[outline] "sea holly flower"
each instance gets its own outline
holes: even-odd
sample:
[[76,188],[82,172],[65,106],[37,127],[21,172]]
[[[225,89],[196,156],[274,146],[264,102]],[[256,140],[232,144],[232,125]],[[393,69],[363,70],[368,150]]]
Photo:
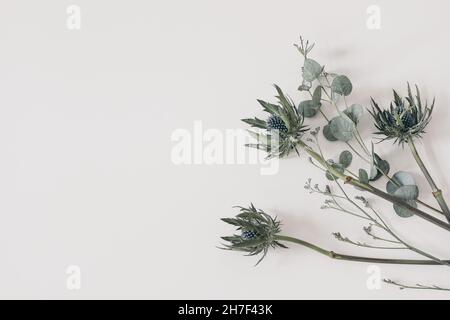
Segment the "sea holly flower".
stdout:
[[272,217],[261,210],[257,209],[251,204],[249,208],[240,207],[240,213],[234,218],[223,218],[222,221],[237,227],[238,234],[221,238],[229,243],[224,245],[223,249],[246,252],[248,255],[252,256],[262,254],[262,255],[257,264],[266,256],[269,248],[286,247],[275,239],[276,235],[280,233],[280,221]]
[[327,250],[312,243],[294,237],[281,235],[280,221],[261,210],[255,208],[252,203],[249,208],[237,207],[240,209],[235,218],[224,218],[221,220],[236,227],[237,233],[231,236],[222,237],[222,240],[228,242],[221,248],[227,250],[245,252],[249,256],[255,256],[262,253],[262,257],[258,260],[257,265],[262,261],[267,254],[270,248],[288,248],[280,242],[288,242],[302,246],[313,250],[332,259],[360,262],[395,264],[409,264],[432,265],[438,265],[442,263],[432,260],[393,259],[378,258],[346,255],[337,253],[333,251]]
[[278,103],[274,104],[260,100],[258,101],[268,115],[267,120],[256,118],[243,119],[242,121],[261,131],[257,132],[250,132],[257,141],[257,144],[247,144],[247,146],[263,150],[267,152],[269,158],[274,157],[283,157],[288,155],[291,151],[296,150],[296,146],[304,132],[309,130],[303,125],[304,121],[303,114],[296,108],[294,102],[288,97],[287,97],[279,87],[275,85],[278,95],[276,96]]
[[386,136],[381,141],[392,139],[397,143],[402,144],[406,142],[411,138],[421,138],[422,134],[425,133],[425,129],[431,119],[431,115],[434,107],[434,99],[430,107],[421,101],[420,92],[416,85],[416,95],[413,97],[410,86],[408,83],[408,96],[402,99],[394,89],[394,100],[388,109],[382,110],[373,98],[372,101],[372,109],[370,113],[374,119],[375,123],[375,127],[379,130],[376,134],[382,135]]
[[414,138],[420,138],[431,119],[431,115],[434,107],[434,100],[429,108],[426,102],[424,106],[417,85],[416,88],[416,96],[412,95],[410,86],[408,83],[408,96],[402,99],[394,89],[394,100],[391,104],[389,110],[381,110],[375,101],[372,98],[372,111],[370,112],[375,121],[375,125],[378,130],[377,134],[381,134],[386,136],[381,140],[393,139],[400,144],[407,143],[413,156],[428,182],[432,190],[433,195],[437,201],[443,213],[450,223],[450,209],[445,200],[442,191],[435,183],[419,154],[414,143]]
[[280,117],[276,115],[272,115],[268,118],[267,123],[267,129],[270,130],[278,130],[283,133],[287,133],[288,131],[288,129],[281,117]]

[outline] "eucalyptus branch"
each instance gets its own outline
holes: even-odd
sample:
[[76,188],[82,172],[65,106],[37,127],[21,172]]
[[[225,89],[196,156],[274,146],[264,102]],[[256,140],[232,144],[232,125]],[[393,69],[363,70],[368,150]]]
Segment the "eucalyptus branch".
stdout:
[[[398,182],[396,181],[390,176],[375,162],[369,160],[354,148],[349,142],[345,142],[348,147],[362,160],[370,165],[372,165],[384,176],[390,181],[398,186]],[[370,152],[362,139],[359,129],[355,126],[353,135],[357,143],[368,157],[372,156]],[[431,179],[430,185],[432,185],[433,190],[433,194],[438,201],[441,207],[445,207],[449,210],[442,196],[442,192],[436,187],[430,175],[427,176]],[[323,91],[330,100],[325,100],[334,106],[338,114],[340,113],[339,107],[325,88],[319,78],[318,81],[321,86]],[[419,199],[416,199],[416,203],[417,202],[426,207],[438,213],[446,215],[449,220],[449,216],[443,212],[426,203]],[[422,163],[421,169],[424,168],[423,171],[428,172],[420,159],[417,152],[413,152],[413,155],[417,155],[419,159],[418,162]],[[329,123],[330,121],[320,107],[319,110],[321,114]],[[325,72],[325,78],[328,84],[329,88],[331,85]],[[415,148],[412,139],[411,140],[412,145],[415,151]],[[344,101],[347,107],[346,99],[344,95]],[[308,90],[308,91],[312,97],[310,90]],[[450,210],[449,213],[450,216]]]
[[450,225],[438,219],[419,209],[412,206],[406,202],[394,196],[384,192],[366,183],[360,181],[344,174],[332,167],[328,165],[327,161],[319,154],[316,152],[309,146],[305,143],[299,139],[298,145],[305,151],[315,160],[330,171],[331,174],[344,181],[344,183],[360,188],[384,199],[390,202],[406,209],[410,211],[414,214],[450,232]]
[[[332,175],[335,183],[339,188],[348,202],[349,202],[354,206],[376,225],[384,230],[390,234],[394,238],[406,247],[411,250],[436,262],[450,267],[449,264],[434,256],[430,254],[407,243],[401,239],[392,231],[373,207],[369,206],[368,202],[363,197],[359,197],[360,200],[363,200],[364,204],[370,208],[377,218],[377,219],[373,218],[369,213],[356,203],[349,197],[337,179],[334,175]],[[319,143],[317,136],[317,134],[313,134],[317,146],[320,154],[317,154],[324,160],[324,156]],[[323,165],[329,170],[332,168],[326,160]],[[345,208],[341,210],[345,213]]]

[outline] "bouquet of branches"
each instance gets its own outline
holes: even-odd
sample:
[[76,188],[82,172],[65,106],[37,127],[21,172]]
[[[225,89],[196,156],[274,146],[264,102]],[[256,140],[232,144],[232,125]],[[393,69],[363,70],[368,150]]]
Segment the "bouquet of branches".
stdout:
[[[307,99],[297,104],[275,84],[277,94],[274,102],[258,101],[265,113],[264,117],[247,118],[242,120],[254,129],[248,131],[257,142],[246,145],[267,152],[268,158],[282,158],[292,154],[306,156],[311,164],[324,172],[329,183],[322,187],[308,179],[304,189],[325,197],[322,209],[332,209],[366,222],[363,231],[376,244],[355,241],[337,232],[332,234],[338,240],[360,247],[391,250],[395,249],[412,251],[418,255],[418,259],[386,258],[341,254],[318,246],[314,244],[282,233],[280,221],[252,204],[248,207],[238,207],[239,213],[233,218],[224,218],[223,221],[235,227],[237,231],[234,235],[222,237],[225,242],[223,249],[244,252],[251,256],[261,255],[257,264],[265,257],[270,248],[286,248],[288,242],[303,246],[334,259],[358,262],[412,265],[437,265],[450,266],[450,261],[437,257],[414,245],[410,241],[393,230],[385,218],[390,213],[405,218],[416,216],[437,227],[450,231],[450,211],[442,192],[433,179],[416,149],[415,141],[421,139],[431,119],[434,103],[429,104],[423,100],[417,86],[413,88],[408,84],[405,96],[393,91],[393,100],[388,107],[382,106],[372,98],[369,112],[373,120],[377,142],[391,140],[395,147],[408,147],[428,183],[439,209],[420,200],[418,187],[413,176],[403,170],[390,175],[390,164],[376,152],[374,143],[367,144],[363,139],[358,125],[365,109],[359,104],[349,104],[348,98],[354,87],[347,76],[329,72],[319,62],[309,57],[314,45],[300,38],[300,43],[296,47],[303,58],[302,82],[298,90],[307,95]],[[336,161],[327,158],[321,145],[321,139],[339,142],[344,148]],[[408,285],[385,278],[385,282],[402,288],[444,290],[450,290],[439,286],[418,284]],[[368,200],[374,197],[381,198],[393,204],[393,212],[382,213]],[[314,117],[323,117],[323,126],[311,128],[305,124],[305,120]],[[365,168],[351,168],[353,157],[357,157],[366,164]],[[372,182],[385,178],[386,184],[385,190],[375,187]],[[358,195],[350,197],[348,188],[357,188]]]

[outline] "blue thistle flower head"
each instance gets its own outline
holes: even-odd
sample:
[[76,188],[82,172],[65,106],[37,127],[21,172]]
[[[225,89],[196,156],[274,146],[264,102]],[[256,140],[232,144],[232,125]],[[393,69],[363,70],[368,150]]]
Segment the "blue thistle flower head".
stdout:
[[309,130],[303,125],[304,119],[303,114],[299,112],[292,100],[284,94],[279,87],[275,85],[278,95],[276,96],[278,103],[274,104],[260,100],[258,100],[266,113],[268,113],[268,117],[266,121],[260,119],[256,117],[254,118],[243,119],[242,121],[248,124],[252,127],[260,129],[260,132],[250,132],[257,140],[257,144],[247,144],[248,147],[252,147],[266,151],[269,157],[283,157],[288,155],[292,150],[296,150],[296,146],[304,132]]
[[283,133],[287,133],[288,131],[288,129],[281,117],[280,117],[276,115],[272,115],[268,118],[267,123],[267,130],[277,130]]
[[374,133],[386,136],[380,140],[385,140],[394,139],[395,143],[403,144],[411,138],[421,138],[423,133],[425,133],[425,129],[431,119],[431,115],[434,107],[434,100],[430,106],[423,104],[418,87],[416,86],[416,93],[414,97],[408,82],[408,94],[403,100],[394,89],[394,100],[388,109],[382,110],[373,98],[372,101],[372,110],[368,112],[373,116],[375,126],[379,131]]
[[238,233],[231,236],[222,237],[222,240],[227,242],[222,249],[245,252],[248,256],[262,255],[257,264],[265,257],[269,249],[270,248],[287,247],[280,243],[276,239],[276,235],[280,233],[281,229],[280,228],[281,222],[261,210],[257,209],[251,204],[249,208],[237,207],[240,209],[235,218],[223,218],[222,221],[234,226],[235,226]]

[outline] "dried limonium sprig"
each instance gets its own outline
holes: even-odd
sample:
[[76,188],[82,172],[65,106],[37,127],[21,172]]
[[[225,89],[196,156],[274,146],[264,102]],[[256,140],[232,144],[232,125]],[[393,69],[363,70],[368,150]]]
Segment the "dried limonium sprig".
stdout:
[[433,285],[421,285],[423,284],[408,285],[397,282],[390,279],[383,279],[383,283],[384,282],[388,284],[396,286],[401,290],[407,289],[426,290],[431,290],[446,291],[450,291],[450,288],[444,288],[439,286]]

